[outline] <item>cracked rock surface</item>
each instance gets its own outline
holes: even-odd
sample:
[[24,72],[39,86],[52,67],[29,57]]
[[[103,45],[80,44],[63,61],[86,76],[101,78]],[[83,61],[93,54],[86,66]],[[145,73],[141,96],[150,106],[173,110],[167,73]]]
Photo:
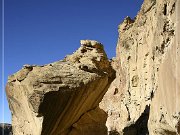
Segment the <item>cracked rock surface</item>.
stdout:
[[108,116],[106,124],[108,128],[109,134],[138,135],[172,135],[180,134],[180,55],[179,51],[180,43],[180,19],[180,0],[145,0],[138,14],[134,20],[129,17],[127,17],[119,27],[119,38],[116,53],[117,55],[113,62],[113,67],[116,71],[116,78],[112,83],[108,91],[100,104],[100,108],[107,112]]
[[119,35],[116,52],[116,57],[109,61],[104,51],[102,44],[91,40],[82,40],[80,48],[73,54],[68,56],[62,60],[42,66],[32,65],[25,65],[20,71],[9,77],[6,89],[7,96],[12,114],[12,123],[14,135],[108,135],[180,135],[180,40],[180,0],[144,0],[143,5],[134,20],[127,16],[118,29]]
[[92,135],[104,135],[107,133],[107,129],[105,125],[107,114],[102,110],[98,106],[109,86],[115,77],[115,71],[111,67],[110,63],[104,51],[102,44],[91,40],[81,40],[81,47],[73,54],[68,56],[63,60],[41,66],[33,65],[26,65],[18,72],[10,76],[6,87],[6,91],[12,115],[13,134],[16,135]]

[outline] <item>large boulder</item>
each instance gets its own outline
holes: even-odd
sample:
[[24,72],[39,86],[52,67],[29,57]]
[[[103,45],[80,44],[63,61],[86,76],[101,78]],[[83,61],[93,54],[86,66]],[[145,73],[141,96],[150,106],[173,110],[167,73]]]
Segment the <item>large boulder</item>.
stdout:
[[68,135],[103,135],[107,134],[107,129],[105,125],[107,114],[102,110],[98,106],[109,86],[115,77],[115,71],[111,67],[110,63],[104,51],[102,44],[96,41],[82,40],[81,43],[81,47],[73,54],[68,56],[63,60],[41,66],[31,65],[26,65],[19,71],[8,78],[6,89],[7,96],[12,114],[13,135]]
[[25,65],[20,71],[9,77],[6,89],[8,99],[12,115],[12,119],[13,131],[15,135],[21,135],[25,134],[32,135],[107,135],[107,130],[109,135],[176,135],[180,134],[180,48],[180,0],[144,0],[141,9],[135,18],[126,17],[124,21],[120,24],[118,29],[119,33],[117,48],[116,53],[118,55],[109,62],[101,44],[96,41],[85,40],[81,41],[81,46],[74,54],[67,56],[64,60],[48,64],[43,66],[29,65]]

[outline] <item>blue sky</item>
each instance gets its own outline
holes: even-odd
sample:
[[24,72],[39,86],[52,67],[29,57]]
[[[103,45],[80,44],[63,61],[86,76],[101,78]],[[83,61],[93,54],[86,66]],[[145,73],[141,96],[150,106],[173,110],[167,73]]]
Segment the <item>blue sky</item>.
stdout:
[[[65,55],[70,54],[80,47],[79,41],[82,39],[91,39],[96,40],[104,44],[105,49],[109,58],[111,58],[115,56],[116,45],[118,37],[118,33],[117,30],[118,26],[123,20],[126,16],[135,17],[141,6],[143,0],[50,0],[5,0],[5,17],[4,15],[5,23],[5,45],[5,57],[5,68],[4,73],[5,77],[2,81],[2,76],[0,80],[1,81],[7,82],[7,77],[21,69],[24,64],[36,64],[40,65],[45,64],[59,60],[64,58]],[[7,101],[8,100],[4,99],[5,105],[4,114],[5,112],[4,122],[11,123],[11,117]],[[2,97],[4,89],[2,89],[2,83],[0,86],[0,94],[1,98],[0,107],[0,122],[3,122],[2,113]],[[2,47],[0,50],[2,53]],[[2,75],[2,69],[0,73]]]

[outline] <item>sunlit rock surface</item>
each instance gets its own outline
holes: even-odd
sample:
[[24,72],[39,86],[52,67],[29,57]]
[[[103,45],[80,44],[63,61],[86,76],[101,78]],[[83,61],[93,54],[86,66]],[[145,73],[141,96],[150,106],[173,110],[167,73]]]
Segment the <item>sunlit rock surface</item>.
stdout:
[[16,135],[88,135],[94,134],[95,135],[103,135],[107,134],[107,129],[105,125],[107,114],[102,110],[98,106],[109,86],[115,77],[115,71],[111,67],[110,63],[104,51],[102,44],[96,41],[86,40],[81,40],[81,47],[73,54],[68,56],[63,60],[41,66],[31,65],[25,65],[20,71],[9,77],[8,82],[6,87],[6,91],[12,115],[13,134]]
[[145,0],[138,14],[134,20],[129,17],[125,18],[124,22],[119,27],[119,38],[116,51],[117,55],[114,59],[113,66],[116,71],[116,78],[111,85],[99,106],[108,113],[108,118],[106,124],[110,134],[139,135],[144,135],[148,134],[153,135],[168,135],[172,134],[175,135],[180,132],[180,58],[179,54],[180,34],[179,20],[180,14],[180,0]]
[[86,40],[81,40],[81,47],[73,54],[68,56],[63,60],[42,66],[30,65],[25,65],[20,71],[9,77],[6,89],[8,100],[12,114],[12,118],[13,131],[15,135],[21,135],[25,134],[32,135],[121,135],[176,135],[180,134],[180,48],[180,0],[144,0],[142,7],[135,18],[126,17],[118,27],[119,35],[116,52],[116,57],[109,62],[101,44],[96,41]]

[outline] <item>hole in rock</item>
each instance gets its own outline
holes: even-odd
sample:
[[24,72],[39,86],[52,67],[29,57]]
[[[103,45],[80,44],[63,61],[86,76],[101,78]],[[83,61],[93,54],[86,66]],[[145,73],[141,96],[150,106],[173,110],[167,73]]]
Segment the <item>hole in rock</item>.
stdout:
[[164,8],[163,13],[165,15],[167,15],[167,4],[164,4]]
[[170,12],[172,15],[174,13],[176,5],[175,6],[175,2],[172,6],[172,8]]
[[129,61],[131,58],[131,56],[128,56],[127,60]]
[[88,51],[86,49],[82,49],[81,52],[82,53],[84,53]]
[[151,95],[151,101],[154,97],[154,92],[152,90]]
[[115,88],[114,94],[115,96],[118,92],[118,88]]

